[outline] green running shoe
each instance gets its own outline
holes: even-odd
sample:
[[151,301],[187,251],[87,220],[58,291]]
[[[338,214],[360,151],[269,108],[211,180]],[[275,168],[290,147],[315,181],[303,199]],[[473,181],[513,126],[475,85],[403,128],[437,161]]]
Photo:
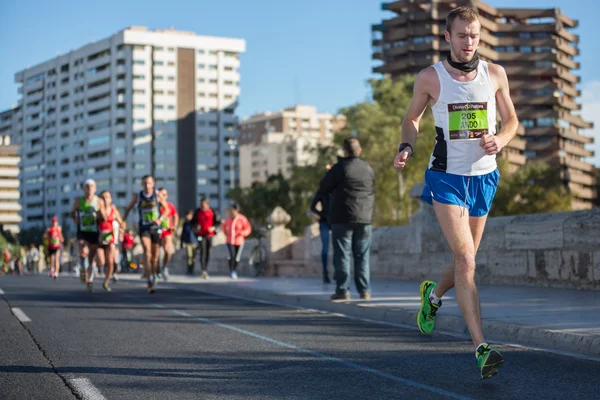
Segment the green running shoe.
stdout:
[[442,303],[434,304],[429,300],[430,295],[436,284],[434,281],[423,281],[420,286],[421,307],[417,316],[417,324],[419,329],[422,334],[429,335],[433,331],[437,310],[441,307]]
[[488,345],[482,345],[477,350],[477,363],[480,370],[482,380],[483,379],[487,379],[492,377],[498,373],[498,369],[502,366],[504,361],[502,355],[496,349],[492,348]]

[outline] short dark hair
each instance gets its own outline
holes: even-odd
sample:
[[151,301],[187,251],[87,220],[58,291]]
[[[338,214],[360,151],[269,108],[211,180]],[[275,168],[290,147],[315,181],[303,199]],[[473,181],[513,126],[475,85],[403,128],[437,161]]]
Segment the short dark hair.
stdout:
[[142,181],[146,180],[148,178],[152,178],[154,181],[154,179],[153,175],[149,174],[146,174],[148,175],[144,175],[142,178]]
[[471,7],[462,6],[452,10],[448,15],[446,19],[446,31],[451,32],[452,25],[457,18],[462,21],[470,23],[479,20],[478,15]]
[[208,202],[208,198],[204,197],[201,197],[200,202],[201,203]]
[[235,210],[239,211],[240,209],[239,205],[236,203],[232,203],[234,204],[231,204],[230,208],[233,210]]
[[357,156],[359,153],[361,149],[360,143],[356,137],[349,137],[344,140],[343,145],[343,149],[351,156]]
[[191,209],[187,210],[187,211],[185,215],[192,214],[193,214],[195,210]]
[[167,189],[164,187],[160,187],[157,189],[159,192],[165,190]]

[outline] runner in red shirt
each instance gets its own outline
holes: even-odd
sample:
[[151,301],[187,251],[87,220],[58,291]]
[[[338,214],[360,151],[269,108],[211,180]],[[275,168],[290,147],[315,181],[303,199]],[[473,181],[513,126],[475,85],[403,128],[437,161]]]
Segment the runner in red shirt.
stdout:
[[99,250],[97,254],[99,267],[104,265],[105,275],[103,286],[104,290],[110,292],[111,290],[109,282],[114,270],[115,256],[115,242],[113,221],[117,220],[122,230],[126,224],[123,220],[118,210],[112,202],[112,197],[110,192],[105,190],[99,195],[103,198],[105,205],[106,219],[98,221],[99,239]]
[[45,235],[48,241],[48,250],[50,258],[50,265],[51,267],[50,272],[50,276],[56,280],[58,277],[60,269],[60,251],[64,240],[61,227],[58,222],[58,218],[55,216],[51,218],[52,224],[45,233]]
[[[162,267],[162,276],[166,281],[168,278],[168,264],[174,251],[173,238],[173,233],[176,226],[177,228],[179,221],[179,217],[176,208],[173,203],[168,202],[168,192],[164,187],[158,189],[159,196],[161,196],[163,202],[167,204],[168,210],[166,219],[162,220],[160,241],[160,245],[163,249],[164,253]],[[164,209],[161,205],[160,210],[161,215]]]

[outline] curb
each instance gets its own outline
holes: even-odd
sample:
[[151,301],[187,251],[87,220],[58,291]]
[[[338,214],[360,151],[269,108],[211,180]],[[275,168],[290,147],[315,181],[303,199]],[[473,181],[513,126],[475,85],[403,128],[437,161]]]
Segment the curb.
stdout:
[[[344,314],[351,317],[389,323],[416,326],[417,311],[405,309],[390,309],[375,307],[361,307],[355,304],[340,302],[332,302],[326,299],[315,298],[310,296],[294,295],[279,293],[239,286],[205,283],[193,286],[195,290],[212,294],[276,302],[283,305],[296,306],[334,313]],[[482,323],[483,331],[488,339],[516,344],[575,353],[600,359],[600,337],[567,332],[561,332],[532,326],[512,324],[483,319]],[[466,325],[462,317],[439,315],[436,320],[436,329],[447,332],[468,335]]]

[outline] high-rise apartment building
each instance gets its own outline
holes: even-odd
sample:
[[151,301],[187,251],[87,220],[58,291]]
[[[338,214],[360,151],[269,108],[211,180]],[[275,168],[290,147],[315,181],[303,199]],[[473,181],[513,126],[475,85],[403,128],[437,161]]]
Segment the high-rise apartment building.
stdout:
[[341,115],[332,115],[328,113],[318,113],[315,106],[299,105],[274,112],[267,112],[254,115],[240,122],[240,187],[248,187],[255,182],[264,182],[269,175],[280,173],[287,178],[291,177],[292,167],[297,166],[308,165],[315,162],[317,154],[313,151],[319,146],[327,146],[332,144],[334,133],[345,126],[345,117]]
[[19,153],[19,146],[11,145],[11,140],[10,136],[0,136],[0,224],[4,231],[9,231],[14,234],[19,233],[19,225],[21,222],[19,198],[20,197],[19,186],[19,164],[20,160]]
[[480,58],[502,65],[505,69],[509,79],[511,94],[521,124],[519,135],[501,154],[515,167],[527,161],[546,160],[552,167],[560,169],[562,178],[566,181],[574,198],[573,209],[590,208],[597,195],[592,165],[582,160],[594,154],[583,145],[593,142],[593,138],[584,135],[583,129],[591,128],[592,124],[583,120],[579,114],[581,107],[575,99],[582,93],[575,87],[581,78],[572,73],[581,67],[575,58],[579,53],[578,46],[579,37],[568,30],[577,27],[578,22],[566,16],[557,8],[540,9],[496,8],[477,0],[401,0],[382,4],[382,9],[395,13],[393,17],[372,26],[373,42],[373,59],[384,62],[372,71],[395,77],[409,73],[416,73],[424,68],[445,58],[450,51],[449,44],[444,40],[445,19],[450,10],[461,5],[471,6],[480,15],[481,31],[479,52]]
[[[230,152],[227,141],[238,136],[235,111],[239,94],[239,54],[245,51],[245,41],[240,39],[203,36],[171,29],[150,31],[144,27],[129,27],[103,40],[87,45],[17,73],[15,79],[20,85],[23,125],[21,130],[23,227],[45,224],[56,214],[63,224],[67,221],[73,198],[81,192],[81,184],[87,178],[95,178],[99,190],[107,189],[112,192],[115,204],[121,208],[125,207],[133,194],[141,190],[140,181],[142,176],[153,173],[158,185],[168,188],[171,200],[182,210],[197,207],[199,195],[208,195],[214,207],[223,209],[230,184]],[[237,151],[234,158],[237,165]]]

